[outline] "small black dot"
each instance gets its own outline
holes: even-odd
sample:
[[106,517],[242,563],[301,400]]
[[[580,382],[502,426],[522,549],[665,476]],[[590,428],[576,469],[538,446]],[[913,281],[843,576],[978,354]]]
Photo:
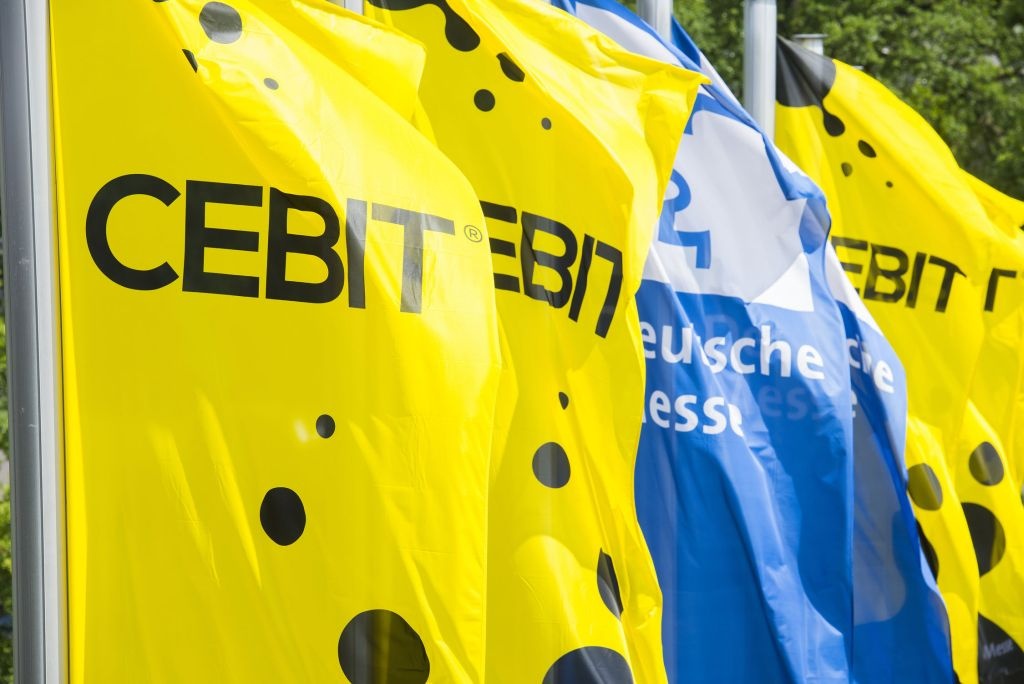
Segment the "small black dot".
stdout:
[[422,640],[413,628],[398,614],[387,610],[377,609],[363,612],[352,619],[344,628],[338,642],[338,656],[341,669],[351,684],[424,684],[429,679],[430,665]]
[[552,126],[552,123],[550,119],[546,117],[544,117],[541,121],[542,128],[546,130],[550,130]]
[[610,649],[603,647],[588,646],[574,650],[560,657],[550,668],[544,678],[543,684],[630,684],[634,681],[628,663],[622,655]]
[[831,136],[836,137],[843,134],[845,131],[845,125],[840,118],[824,110],[823,107],[824,125],[827,133]]
[[301,499],[293,490],[283,487],[277,487],[267,491],[260,508],[260,520],[265,533],[276,543],[283,546],[290,545],[299,539],[303,533],[306,521],[305,511]]
[[511,59],[507,53],[500,53],[497,57],[502,71],[506,77],[515,82],[523,82],[525,79],[525,74],[521,68]]
[[916,505],[925,510],[933,511],[939,509],[943,501],[943,493],[937,476],[932,468],[927,464],[921,463],[910,468],[908,474],[908,490],[911,498]]
[[939,570],[939,563],[937,554],[933,546],[927,538],[919,522],[917,522],[917,530],[922,550],[929,568],[933,574],[933,578],[937,581]]
[[264,85],[269,89],[274,90],[278,90],[279,86],[278,82],[274,79],[270,78],[264,78]]
[[477,108],[485,112],[492,110],[495,105],[495,97],[488,89],[481,89],[476,92],[474,96],[474,102]]
[[848,177],[852,174],[853,170],[852,165],[844,161],[841,165],[841,169],[843,174]]
[[193,53],[186,49],[181,50],[189,63],[194,72],[198,72],[198,64],[196,59]]
[[893,186],[893,182],[891,181],[886,181],[886,185],[888,188],[892,188]]
[[563,392],[559,392],[558,397],[560,405],[563,410],[568,408],[569,404],[569,398],[567,394]]
[[858,148],[863,155],[870,158],[875,158],[877,155],[877,153],[873,147],[867,142],[861,139],[858,143]]
[[335,422],[332,416],[325,414],[318,417],[316,423],[316,430],[320,437],[327,439],[333,435],[336,427]]
[[242,33],[242,21],[239,12],[229,5],[221,2],[209,2],[201,9],[199,17],[200,23],[207,36],[213,41],[218,43],[227,44],[234,42],[240,38]]
[[535,453],[532,465],[535,476],[543,485],[553,488],[560,488],[566,485],[570,478],[570,465],[568,457],[563,447],[556,442],[549,442],[538,448]]
[[599,595],[606,606],[616,617],[621,617],[623,606],[619,587],[612,558],[601,549],[597,565],[597,579]]
[[1001,457],[992,444],[983,441],[972,453],[969,462],[969,469],[975,480],[984,485],[992,486],[1001,482],[1004,476],[1004,470]]
[[1006,540],[1003,528],[993,513],[983,506],[972,503],[962,503],[963,509],[976,555],[980,576],[984,576],[1000,562],[1005,552]]

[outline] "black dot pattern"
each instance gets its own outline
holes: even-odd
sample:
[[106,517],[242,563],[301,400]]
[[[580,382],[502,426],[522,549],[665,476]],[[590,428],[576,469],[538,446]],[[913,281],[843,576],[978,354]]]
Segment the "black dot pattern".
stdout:
[[560,657],[549,669],[543,680],[543,684],[631,684],[634,680],[629,665],[622,655],[610,649],[603,647],[588,646],[570,652]]
[[1024,681],[1024,651],[1018,643],[998,625],[983,615],[978,614],[978,665],[979,681],[985,683],[1000,684]]
[[983,442],[972,452],[969,462],[969,467],[972,477],[981,484],[989,486],[995,485],[1002,481],[1004,474],[1002,459],[992,444],[988,442]]
[[991,511],[981,505],[970,503],[962,503],[963,509],[976,555],[980,576],[983,576],[993,569],[1002,559],[1005,552],[1006,544],[1005,534],[1002,526]]
[[193,53],[190,50],[184,49],[182,51],[189,64],[195,73],[198,71],[198,64],[196,59]]
[[548,130],[552,129],[552,123],[549,117],[544,117],[541,121],[541,125],[543,129]]
[[282,546],[288,546],[300,538],[304,530],[306,522],[306,516],[303,504],[298,494],[289,488],[277,487],[267,491],[260,508],[260,520],[263,528],[268,537],[276,543]]
[[430,663],[420,636],[400,615],[389,610],[377,609],[363,612],[352,619],[344,628],[338,642],[338,656],[341,669],[351,684],[426,684],[430,673]]
[[563,410],[568,408],[569,404],[569,398],[567,394],[563,392],[559,392],[558,397],[560,405]]
[[908,474],[908,491],[913,502],[920,508],[931,511],[938,510],[943,502],[943,493],[937,477],[933,469],[928,464],[919,464],[910,468]]
[[263,82],[266,88],[273,90],[277,90],[279,87],[279,83],[275,79],[271,78],[265,78]]
[[858,143],[858,148],[863,155],[869,158],[874,158],[877,156],[877,152],[867,141],[861,140]]
[[319,436],[325,439],[329,438],[334,434],[336,427],[333,417],[327,414],[323,414],[317,418],[316,425],[316,430]]
[[221,2],[209,2],[200,10],[199,21],[204,31],[210,40],[218,43],[229,44],[238,40],[242,34],[242,20],[238,11],[229,5]]
[[886,181],[886,187],[891,188],[893,187],[893,182],[891,181]]
[[443,12],[445,20],[445,27],[444,31],[447,42],[455,49],[462,52],[470,52],[480,45],[480,37],[465,20],[452,9],[446,0],[369,0],[370,4],[381,9],[396,11],[407,10],[433,4]]
[[621,617],[623,606],[619,587],[612,558],[601,549],[597,565],[597,583],[600,596],[606,606],[617,618]]
[[843,174],[848,177],[852,174],[853,168],[851,164],[847,162],[843,162],[841,165],[841,169]]
[[570,479],[570,465],[568,457],[563,447],[555,442],[548,442],[537,449],[534,456],[532,465],[534,474],[538,481],[547,487],[556,488],[564,487]]
[[502,71],[506,77],[515,82],[523,82],[525,79],[525,73],[510,57],[507,53],[500,53],[497,57]]
[[474,96],[474,105],[480,110],[486,112],[491,111],[495,105],[495,98],[492,92],[486,89],[479,89]]
[[924,556],[936,582],[938,578],[939,568],[939,562],[937,554],[933,546],[927,538],[919,522],[917,522],[917,529],[918,535]]

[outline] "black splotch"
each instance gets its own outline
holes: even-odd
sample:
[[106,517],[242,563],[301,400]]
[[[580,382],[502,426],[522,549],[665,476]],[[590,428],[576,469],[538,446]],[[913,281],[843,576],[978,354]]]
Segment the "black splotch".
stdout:
[[831,90],[836,80],[836,65],[831,59],[807,50],[780,36],[777,43],[777,79],[776,98],[781,105],[792,107],[817,106],[823,113],[825,131],[832,136],[838,136],[845,132],[845,125],[840,118],[827,111],[823,100]]
[[286,546],[292,544],[302,536],[306,522],[306,516],[303,504],[298,494],[289,488],[277,487],[267,491],[260,508],[260,519],[262,527],[269,538],[279,545]]
[[333,417],[327,414],[323,414],[317,418],[316,424],[316,428],[318,435],[325,439],[329,438],[334,434],[336,427]]
[[1005,552],[1006,543],[1005,534],[1002,526],[993,513],[981,505],[970,503],[962,503],[963,509],[976,555],[979,571],[979,576],[983,576],[993,569],[1001,560]]
[[198,71],[198,64],[196,58],[190,50],[184,49],[182,51],[192,69],[196,72]]
[[870,158],[875,158],[877,155],[877,153],[873,147],[867,142],[861,139],[858,143],[858,148],[863,155]]
[[908,472],[908,491],[913,502],[922,509],[933,511],[939,509],[943,501],[943,493],[938,479],[934,471],[929,465],[922,463],[911,467]]
[[937,581],[939,570],[939,562],[937,554],[933,546],[927,538],[919,522],[916,522],[918,535],[924,556],[929,567],[936,581]]
[[492,110],[495,105],[495,98],[491,91],[484,89],[479,89],[474,96],[474,103],[477,108],[485,112]]
[[507,53],[499,53],[497,57],[502,71],[506,77],[515,82],[523,82],[525,79],[525,73],[510,57]]
[[544,116],[541,121],[542,128],[549,131],[552,127],[552,123],[550,119]]
[[893,182],[891,181],[886,181],[886,185],[888,188],[892,188],[893,186]]
[[279,84],[275,79],[271,78],[264,78],[264,84],[268,89],[275,90],[279,89]]
[[617,618],[621,616],[623,607],[619,586],[612,558],[601,549],[597,565],[597,578],[598,590],[602,600],[606,606]]
[[204,31],[211,40],[218,43],[227,44],[237,41],[242,35],[242,22],[240,14],[231,6],[221,2],[209,2],[200,10],[199,21]]
[[555,442],[548,442],[537,449],[534,455],[532,465],[533,471],[538,481],[547,487],[560,488],[566,485],[570,478],[570,465],[568,457],[563,447]]
[[1024,681],[1024,651],[1018,643],[998,625],[979,613],[978,618],[978,664],[979,682],[1006,683]]
[[628,663],[622,655],[610,649],[603,647],[588,646],[574,650],[560,657],[550,668],[544,678],[543,684],[630,684],[634,681]]
[[463,52],[470,52],[480,45],[480,37],[464,19],[450,7],[446,0],[369,0],[370,4],[381,9],[396,11],[408,10],[428,5],[433,5],[439,8],[445,16],[445,36],[448,43],[454,48]]
[[1004,474],[1002,459],[992,444],[988,442],[982,442],[972,453],[969,460],[969,469],[975,480],[984,485],[990,486],[995,485],[1002,481]]
[[848,177],[853,173],[853,168],[851,164],[844,161],[841,165],[841,169],[844,176]]
[[567,394],[563,392],[559,392],[558,397],[560,405],[563,410],[568,408],[569,404],[569,398]]
[[424,684],[429,679],[430,665],[422,640],[413,628],[398,614],[388,610],[376,609],[366,611],[353,618],[344,628],[338,642],[338,656],[341,669],[351,684]]

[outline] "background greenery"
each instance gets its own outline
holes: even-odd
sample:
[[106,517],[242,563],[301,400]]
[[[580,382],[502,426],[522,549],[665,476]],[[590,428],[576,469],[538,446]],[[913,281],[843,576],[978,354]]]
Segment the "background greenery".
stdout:
[[[788,37],[798,33],[825,33],[825,54],[849,64],[862,66],[865,72],[883,82],[934,126],[951,148],[962,167],[1006,193],[1024,200],[1024,0],[778,0],[780,35]],[[738,96],[742,95],[743,0],[675,0],[676,17]]]

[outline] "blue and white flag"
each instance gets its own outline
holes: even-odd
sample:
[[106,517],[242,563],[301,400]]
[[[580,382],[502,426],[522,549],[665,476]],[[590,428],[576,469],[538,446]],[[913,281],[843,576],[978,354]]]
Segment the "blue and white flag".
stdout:
[[636,497],[641,525],[654,559],[664,597],[663,639],[669,682],[949,682],[953,679],[944,608],[925,563],[905,487],[903,459],[906,399],[902,366],[847,282],[826,239],[830,221],[821,190],[775,148],[677,23],[670,44],[614,0],[555,0],[557,4],[637,53],[704,72],[712,81],[699,94],[679,150],[658,233],[652,245],[638,299],[648,370],[645,419],[637,460]]

